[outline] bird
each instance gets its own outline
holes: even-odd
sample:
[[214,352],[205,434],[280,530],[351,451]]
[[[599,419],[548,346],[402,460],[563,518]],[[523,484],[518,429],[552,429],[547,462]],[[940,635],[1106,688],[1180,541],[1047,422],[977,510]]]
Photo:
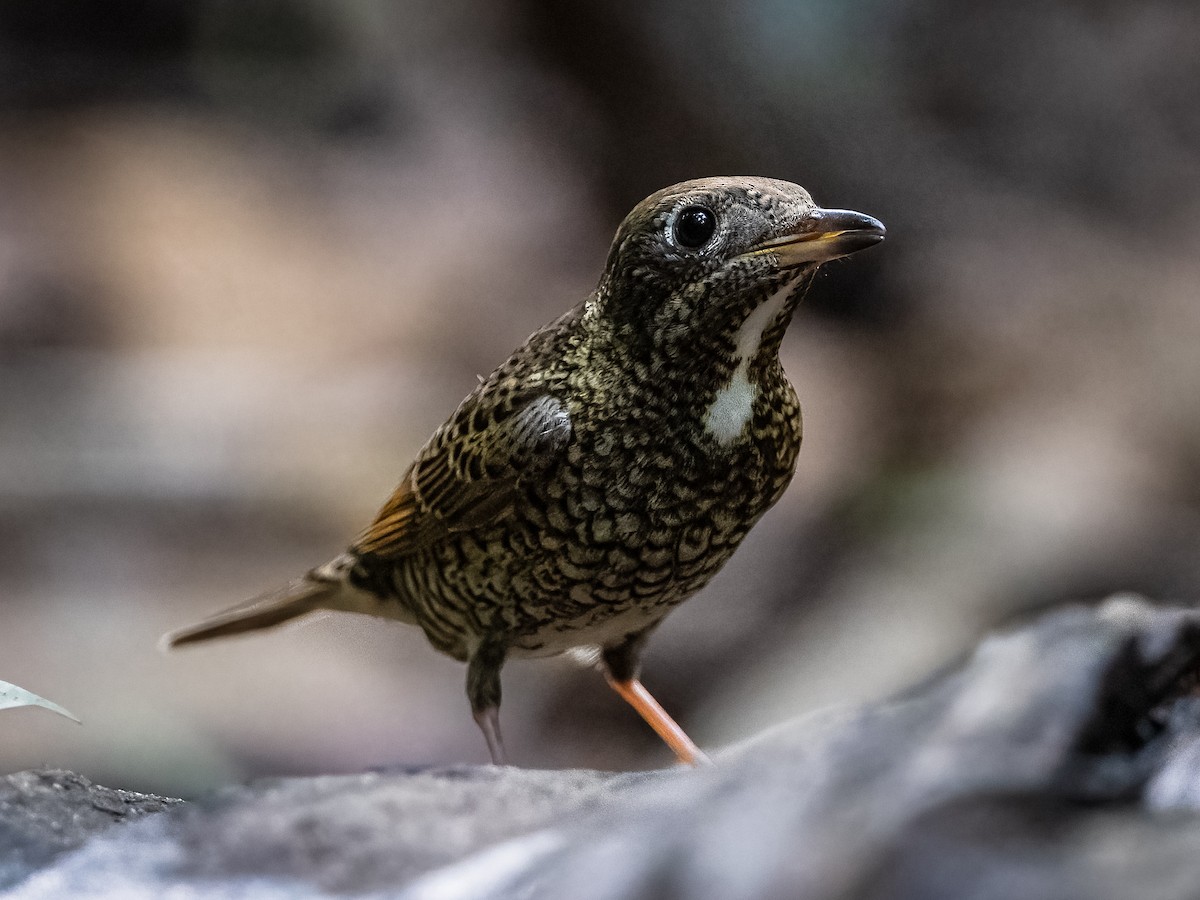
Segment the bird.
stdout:
[[800,185],[764,177],[714,177],[685,181],[655,192],[636,205],[617,228],[598,286],[582,302],[534,333],[470,393],[422,447],[373,521],[341,554],[281,587],[164,638],[171,648],[265,628],[325,609],[361,613],[418,626],[436,650],[466,664],[466,693],[494,765],[508,764],[500,729],[501,669],[507,659],[591,652],[611,687],[643,717],[683,764],[704,765],[708,758],[641,684],[640,663],[647,640],[668,613],[707,584],[765,512],[779,500],[793,477],[802,435],[800,404],[779,360],[779,347],[797,306],[820,265],[879,243],[886,233],[881,221],[856,211],[820,208]]

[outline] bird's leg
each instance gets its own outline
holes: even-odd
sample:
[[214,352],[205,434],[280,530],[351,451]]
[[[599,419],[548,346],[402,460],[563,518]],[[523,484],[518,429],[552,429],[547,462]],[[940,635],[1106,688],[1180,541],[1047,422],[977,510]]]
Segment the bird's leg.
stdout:
[[499,709],[501,697],[500,671],[504,661],[505,649],[503,644],[484,641],[470,657],[467,673],[467,692],[471,705],[474,719],[484,735],[493,765],[508,765],[502,740],[499,721]]
[[640,653],[649,632],[641,632],[628,636],[619,644],[602,649],[602,658],[604,673],[609,684],[651,727],[675,754],[680,762],[694,767],[712,764],[708,758],[644,687],[638,678]]
[[473,718],[483,733],[487,744],[493,765],[502,766],[508,764],[507,756],[503,745],[499,721],[499,710],[497,706],[492,706],[481,709],[473,710]]
[[606,673],[609,684],[622,698],[628,702],[670,748],[680,762],[695,767],[711,765],[711,761],[697,746],[652,696],[638,679],[619,680]]

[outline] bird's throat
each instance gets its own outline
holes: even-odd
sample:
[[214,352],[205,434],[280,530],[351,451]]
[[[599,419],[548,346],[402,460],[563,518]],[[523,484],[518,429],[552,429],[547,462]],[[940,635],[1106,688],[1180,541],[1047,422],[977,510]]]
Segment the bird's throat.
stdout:
[[761,351],[764,337],[788,308],[796,283],[794,279],[786,282],[751,310],[738,328],[734,337],[735,365],[726,382],[718,387],[713,398],[706,408],[703,419],[705,431],[722,447],[728,447],[737,442],[745,434],[752,417],[760,388],[751,367]]

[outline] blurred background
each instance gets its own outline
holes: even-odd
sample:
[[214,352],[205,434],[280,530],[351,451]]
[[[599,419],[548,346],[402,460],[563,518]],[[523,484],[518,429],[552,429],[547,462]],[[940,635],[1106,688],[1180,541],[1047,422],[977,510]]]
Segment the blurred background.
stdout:
[[[1128,588],[1187,603],[1200,592],[1200,7],[1190,0],[968,5],[942,0],[604,2],[309,0],[10,0],[0,6],[0,676],[61,703],[85,720],[82,728],[35,708],[0,712],[0,771],[63,765],[109,785],[187,796],[234,778],[486,759],[463,693],[464,670],[407,627],[347,615],[164,656],[158,636],[282,581],[338,552],[373,515],[416,450],[465,393],[532,331],[584,297],[597,281],[615,225],[642,196],[677,180],[712,174],[762,174],[804,183],[823,205],[859,209],[887,222],[884,246],[827,268],[784,342],[784,363],[805,404],[806,436],[794,485],[713,584],[667,620],[646,656],[645,682],[704,746],[720,747],[819,706],[886,696],[965,651],[988,628],[1047,604]],[[511,754],[522,765],[620,768],[669,764],[668,752],[595,673],[558,660],[509,664],[503,720]]]

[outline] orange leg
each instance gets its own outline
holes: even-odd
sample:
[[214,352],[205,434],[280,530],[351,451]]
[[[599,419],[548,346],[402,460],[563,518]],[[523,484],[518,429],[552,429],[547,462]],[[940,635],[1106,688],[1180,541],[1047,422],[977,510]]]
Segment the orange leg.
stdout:
[[654,730],[675,754],[680,762],[695,767],[713,764],[709,759],[651,695],[638,679],[619,680],[606,673],[606,678],[609,684]]

